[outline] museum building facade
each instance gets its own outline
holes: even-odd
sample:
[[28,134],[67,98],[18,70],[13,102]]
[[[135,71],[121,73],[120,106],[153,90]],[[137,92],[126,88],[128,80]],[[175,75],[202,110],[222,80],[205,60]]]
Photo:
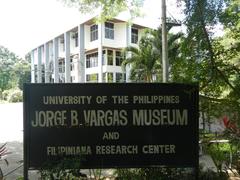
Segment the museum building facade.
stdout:
[[122,53],[121,53],[124,48],[130,46],[137,46],[137,44],[146,27],[138,24],[132,23],[130,24],[126,21],[114,18],[110,21],[95,24],[94,18],[90,18],[82,23],[31,50],[31,83],[74,83],[97,82],[129,82],[129,69],[123,71],[121,64],[123,60]]

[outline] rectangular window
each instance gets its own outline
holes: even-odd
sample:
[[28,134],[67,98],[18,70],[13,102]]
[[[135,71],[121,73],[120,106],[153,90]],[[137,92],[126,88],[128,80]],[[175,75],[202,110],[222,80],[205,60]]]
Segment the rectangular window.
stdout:
[[106,72],[102,74],[102,78],[103,82],[113,82],[113,73],[109,72]]
[[113,82],[113,73],[107,73],[107,78],[108,82]]
[[107,65],[113,65],[113,51],[111,50],[107,50]]
[[74,82],[75,80],[75,76],[71,76],[70,79],[71,77],[70,82]]
[[59,73],[64,73],[65,71],[65,60],[60,60],[59,63]]
[[97,67],[98,65],[98,53],[96,53],[98,52],[86,55],[86,68],[88,68]]
[[90,41],[93,41],[98,39],[98,25],[94,24],[96,25],[92,25],[90,28]]
[[70,58],[70,71],[74,71],[74,65],[73,58]]
[[102,74],[102,81],[105,82],[106,82],[106,78],[107,74],[106,72]]
[[86,77],[86,81],[89,82],[98,82],[98,74],[97,73],[95,74],[87,74]]
[[61,38],[60,41],[60,46],[63,52],[64,50],[65,52],[65,43],[64,38]]
[[131,31],[131,43],[137,44],[138,42],[138,29],[134,28],[132,28]]
[[110,39],[114,39],[114,24],[109,22],[105,22],[105,38]]
[[121,66],[123,61],[123,57],[120,51],[116,51],[116,66]]
[[76,47],[78,47],[78,32],[74,33],[75,48]]
[[122,82],[126,82],[126,74],[124,73],[116,73],[116,81],[117,83]]

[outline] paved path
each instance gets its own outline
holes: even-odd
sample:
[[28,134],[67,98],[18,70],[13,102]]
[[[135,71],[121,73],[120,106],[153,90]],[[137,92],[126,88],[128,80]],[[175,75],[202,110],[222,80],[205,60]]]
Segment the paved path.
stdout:
[[23,140],[23,104],[21,103],[10,103],[8,104],[0,104],[0,143],[10,141],[18,141],[22,142]]
[[[6,146],[9,152],[13,152],[11,154],[7,156],[7,161],[8,159],[9,164],[8,166],[2,161],[0,161],[0,166],[3,171],[4,175],[5,174],[18,167],[22,164],[18,162],[22,160],[23,160],[23,108],[23,104],[21,103],[10,103],[8,104],[0,104],[0,145],[4,144],[3,143],[7,142],[7,146]],[[7,180],[9,179],[10,180],[15,179],[23,174],[23,168],[21,167],[13,173],[6,177]]]

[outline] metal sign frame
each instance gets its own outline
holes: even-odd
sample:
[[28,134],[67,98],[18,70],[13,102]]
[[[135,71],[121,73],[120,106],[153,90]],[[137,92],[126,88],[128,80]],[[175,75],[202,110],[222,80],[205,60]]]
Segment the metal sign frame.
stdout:
[[38,169],[43,168],[45,162],[53,162],[63,158],[77,158],[81,159],[81,169],[102,168],[150,167],[164,165],[170,167],[198,167],[198,86],[194,84],[177,84],[155,83],[151,84],[137,83],[112,84],[108,83],[70,84],[24,84],[24,175],[27,176],[29,169]]

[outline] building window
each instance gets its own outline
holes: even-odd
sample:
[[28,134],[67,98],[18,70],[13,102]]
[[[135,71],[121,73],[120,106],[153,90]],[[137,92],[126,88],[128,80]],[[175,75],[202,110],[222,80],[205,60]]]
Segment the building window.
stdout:
[[41,68],[42,73],[41,74],[43,84],[45,81],[45,65],[43,64],[42,63]]
[[59,83],[64,83],[65,82],[65,78],[64,75],[60,74],[62,75],[59,75]]
[[70,78],[70,82],[74,82],[75,80],[75,76],[71,76]]
[[90,28],[90,41],[93,41],[98,39],[98,25],[94,24],[96,25],[92,25]]
[[107,74],[106,72],[102,74],[102,82],[106,82],[106,78]]
[[75,32],[73,36],[75,44],[75,47],[78,47],[78,32]]
[[74,71],[74,67],[76,67],[74,65],[73,58],[70,58],[70,71]]
[[65,43],[64,38],[61,38],[60,41],[62,49],[62,51],[65,51]]
[[87,74],[86,77],[86,81],[89,82],[98,82],[98,74],[97,73],[95,74]]
[[59,63],[59,73],[64,73],[65,71],[65,61],[64,60],[60,60]]
[[107,78],[108,82],[113,82],[113,73],[107,73]]
[[132,28],[131,31],[131,43],[137,44],[138,42],[138,29]]
[[106,72],[102,74],[102,78],[103,82],[113,82],[113,73],[109,72]]
[[113,51],[111,50],[107,50],[107,65],[113,65]]
[[86,68],[88,68],[97,67],[98,65],[98,53],[96,53],[98,52],[86,55]]
[[114,39],[114,24],[109,22],[105,22],[105,38],[110,39]]
[[123,61],[123,56],[122,56],[120,51],[116,51],[116,66],[121,66]]
[[117,83],[122,82],[126,82],[126,74],[124,73],[116,73],[116,81]]

